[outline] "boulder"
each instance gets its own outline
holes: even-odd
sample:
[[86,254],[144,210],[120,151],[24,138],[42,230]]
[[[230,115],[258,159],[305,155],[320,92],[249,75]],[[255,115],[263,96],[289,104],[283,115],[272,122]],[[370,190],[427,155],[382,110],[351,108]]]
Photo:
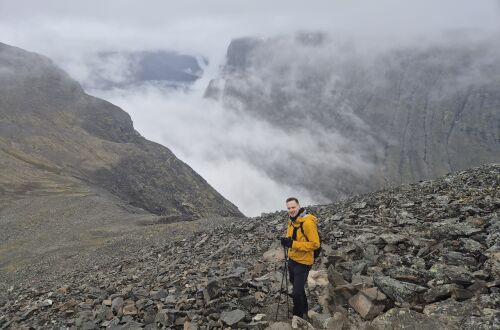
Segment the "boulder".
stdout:
[[427,288],[411,283],[399,281],[391,278],[392,277],[384,276],[379,274],[374,277],[374,284],[384,293],[393,300],[402,303],[406,302],[409,303],[416,303],[419,299],[419,295],[427,290]]

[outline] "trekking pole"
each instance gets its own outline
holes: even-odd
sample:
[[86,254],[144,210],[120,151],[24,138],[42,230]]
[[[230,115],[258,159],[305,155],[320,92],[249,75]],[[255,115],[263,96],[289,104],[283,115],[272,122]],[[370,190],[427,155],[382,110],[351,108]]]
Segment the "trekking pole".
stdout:
[[279,308],[281,302],[281,298],[283,291],[283,285],[285,281],[286,288],[285,295],[286,293],[287,303],[287,316],[289,319],[289,306],[288,291],[288,287],[287,266],[287,262],[288,256],[287,249],[288,248],[284,247],[284,261],[282,273],[282,279],[280,288],[280,292],[278,302],[275,319],[275,321],[277,321]]
[[288,279],[288,249],[286,248],[284,249],[285,259],[285,263],[284,268],[285,266],[285,271],[286,291],[285,289],[287,304],[287,318],[290,319],[290,307],[289,303],[288,284],[289,286]]

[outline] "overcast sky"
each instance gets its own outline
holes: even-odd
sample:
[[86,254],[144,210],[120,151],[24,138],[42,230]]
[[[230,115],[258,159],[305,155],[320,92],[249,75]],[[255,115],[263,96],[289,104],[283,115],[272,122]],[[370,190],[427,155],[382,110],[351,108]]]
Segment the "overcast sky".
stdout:
[[[105,98],[118,105],[131,114],[135,126],[141,134],[170,148],[226,197],[235,203],[248,215],[283,208],[283,200],[290,195],[299,195],[307,203],[326,202],[308,194],[275,183],[258,170],[239,159],[216,158],[202,151],[215,148],[221,143],[221,136],[215,136],[214,132],[226,133],[232,140],[231,148],[247,145],[252,133],[256,131],[269,138],[279,136],[276,146],[287,139],[263,123],[249,122],[248,118],[232,118],[221,109],[201,98],[207,84],[217,73],[231,39],[243,36],[272,36],[299,31],[323,31],[355,41],[358,45],[415,42],[416,38],[431,39],[440,38],[443,34],[459,31],[472,31],[480,36],[500,32],[500,1],[496,0],[423,0],[406,1],[398,0],[358,1],[354,0],[334,1],[273,0],[149,1],[114,0],[101,1],[33,0],[0,0],[0,41],[49,56],[78,80],[85,79],[85,71],[80,62],[90,53],[101,51],[167,49],[208,58],[210,63],[203,76],[190,91],[167,94],[155,88],[137,88],[133,90],[93,91],[95,95]],[[186,121],[191,125],[188,133],[184,128]]]
[[496,0],[442,0],[438,1],[428,0],[409,1],[393,0],[366,1],[352,0],[337,1],[333,0],[310,1],[296,0],[219,0],[201,1],[197,0],[167,1],[163,0],[147,1],[115,0],[72,1],[60,0],[0,0],[0,39],[4,42],[52,56],[98,49],[126,49],[163,48],[176,49],[190,53],[198,52],[210,57],[217,57],[224,53],[228,43],[232,38],[247,35],[272,35],[298,30],[334,31],[339,34],[353,34],[368,40],[374,38],[387,40],[406,39],[414,35],[425,36],[436,35],[448,30],[467,29],[497,30],[500,25],[500,2]]

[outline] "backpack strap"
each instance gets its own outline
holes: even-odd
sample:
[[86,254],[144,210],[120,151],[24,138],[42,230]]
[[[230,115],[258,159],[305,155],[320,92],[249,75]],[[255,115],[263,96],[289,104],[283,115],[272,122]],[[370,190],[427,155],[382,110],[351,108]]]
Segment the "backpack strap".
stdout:
[[303,222],[301,222],[300,225],[300,229],[303,235],[306,239],[309,243],[309,240],[304,231],[303,226]]
[[297,233],[298,227],[296,227],[292,225],[293,229],[292,236],[291,236],[293,240],[297,240]]

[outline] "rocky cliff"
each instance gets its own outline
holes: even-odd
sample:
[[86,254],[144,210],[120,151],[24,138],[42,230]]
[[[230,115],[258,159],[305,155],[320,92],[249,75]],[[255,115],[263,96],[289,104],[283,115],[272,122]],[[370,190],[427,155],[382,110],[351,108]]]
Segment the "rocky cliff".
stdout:
[[500,52],[493,39],[478,41],[465,34],[458,39],[450,37],[438,42],[415,42],[413,46],[375,47],[355,45],[320,33],[304,33],[293,36],[266,39],[246,38],[234,40],[228,48],[226,64],[217,79],[212,81],[206,91],[206,96],[218,100],[227,109],[252,115],[297,138],[295,144],[305,145],[298,150],[287,151],[283,146],[278,159],[268,154],[248,154],[248,160],[279,182],[307,188],[311,195],[335,200],[355,192],[365,192],[387,186],[432,178],[457,170],[500,160],[500,74]]
[[170,238],[164,242],[139,244],[127,256],[97,259],[85,272],[72,268],[60,270],[51,281],[40,278],[28,283],[13,280],[0,298],[0,327],[27,327],[40,328],[69,327],[82,328],[158,329],[169,328],[202,329],[221,327],[257,329],[436,329],[498,329],[500,325],[500,223],[498,219],[500,165],[492,164],[447,175],[438,179],[352,197],[342,202],[308,208],[318,215],[323,251],[309,275],[308,287],[311,327],[301,319],[288,320],[285,293],[280,294],[283,260],[283,251],[276,238],[286,225],[286,212],[279,211],[256,218],[231,221],[196,221],[168,230]]

